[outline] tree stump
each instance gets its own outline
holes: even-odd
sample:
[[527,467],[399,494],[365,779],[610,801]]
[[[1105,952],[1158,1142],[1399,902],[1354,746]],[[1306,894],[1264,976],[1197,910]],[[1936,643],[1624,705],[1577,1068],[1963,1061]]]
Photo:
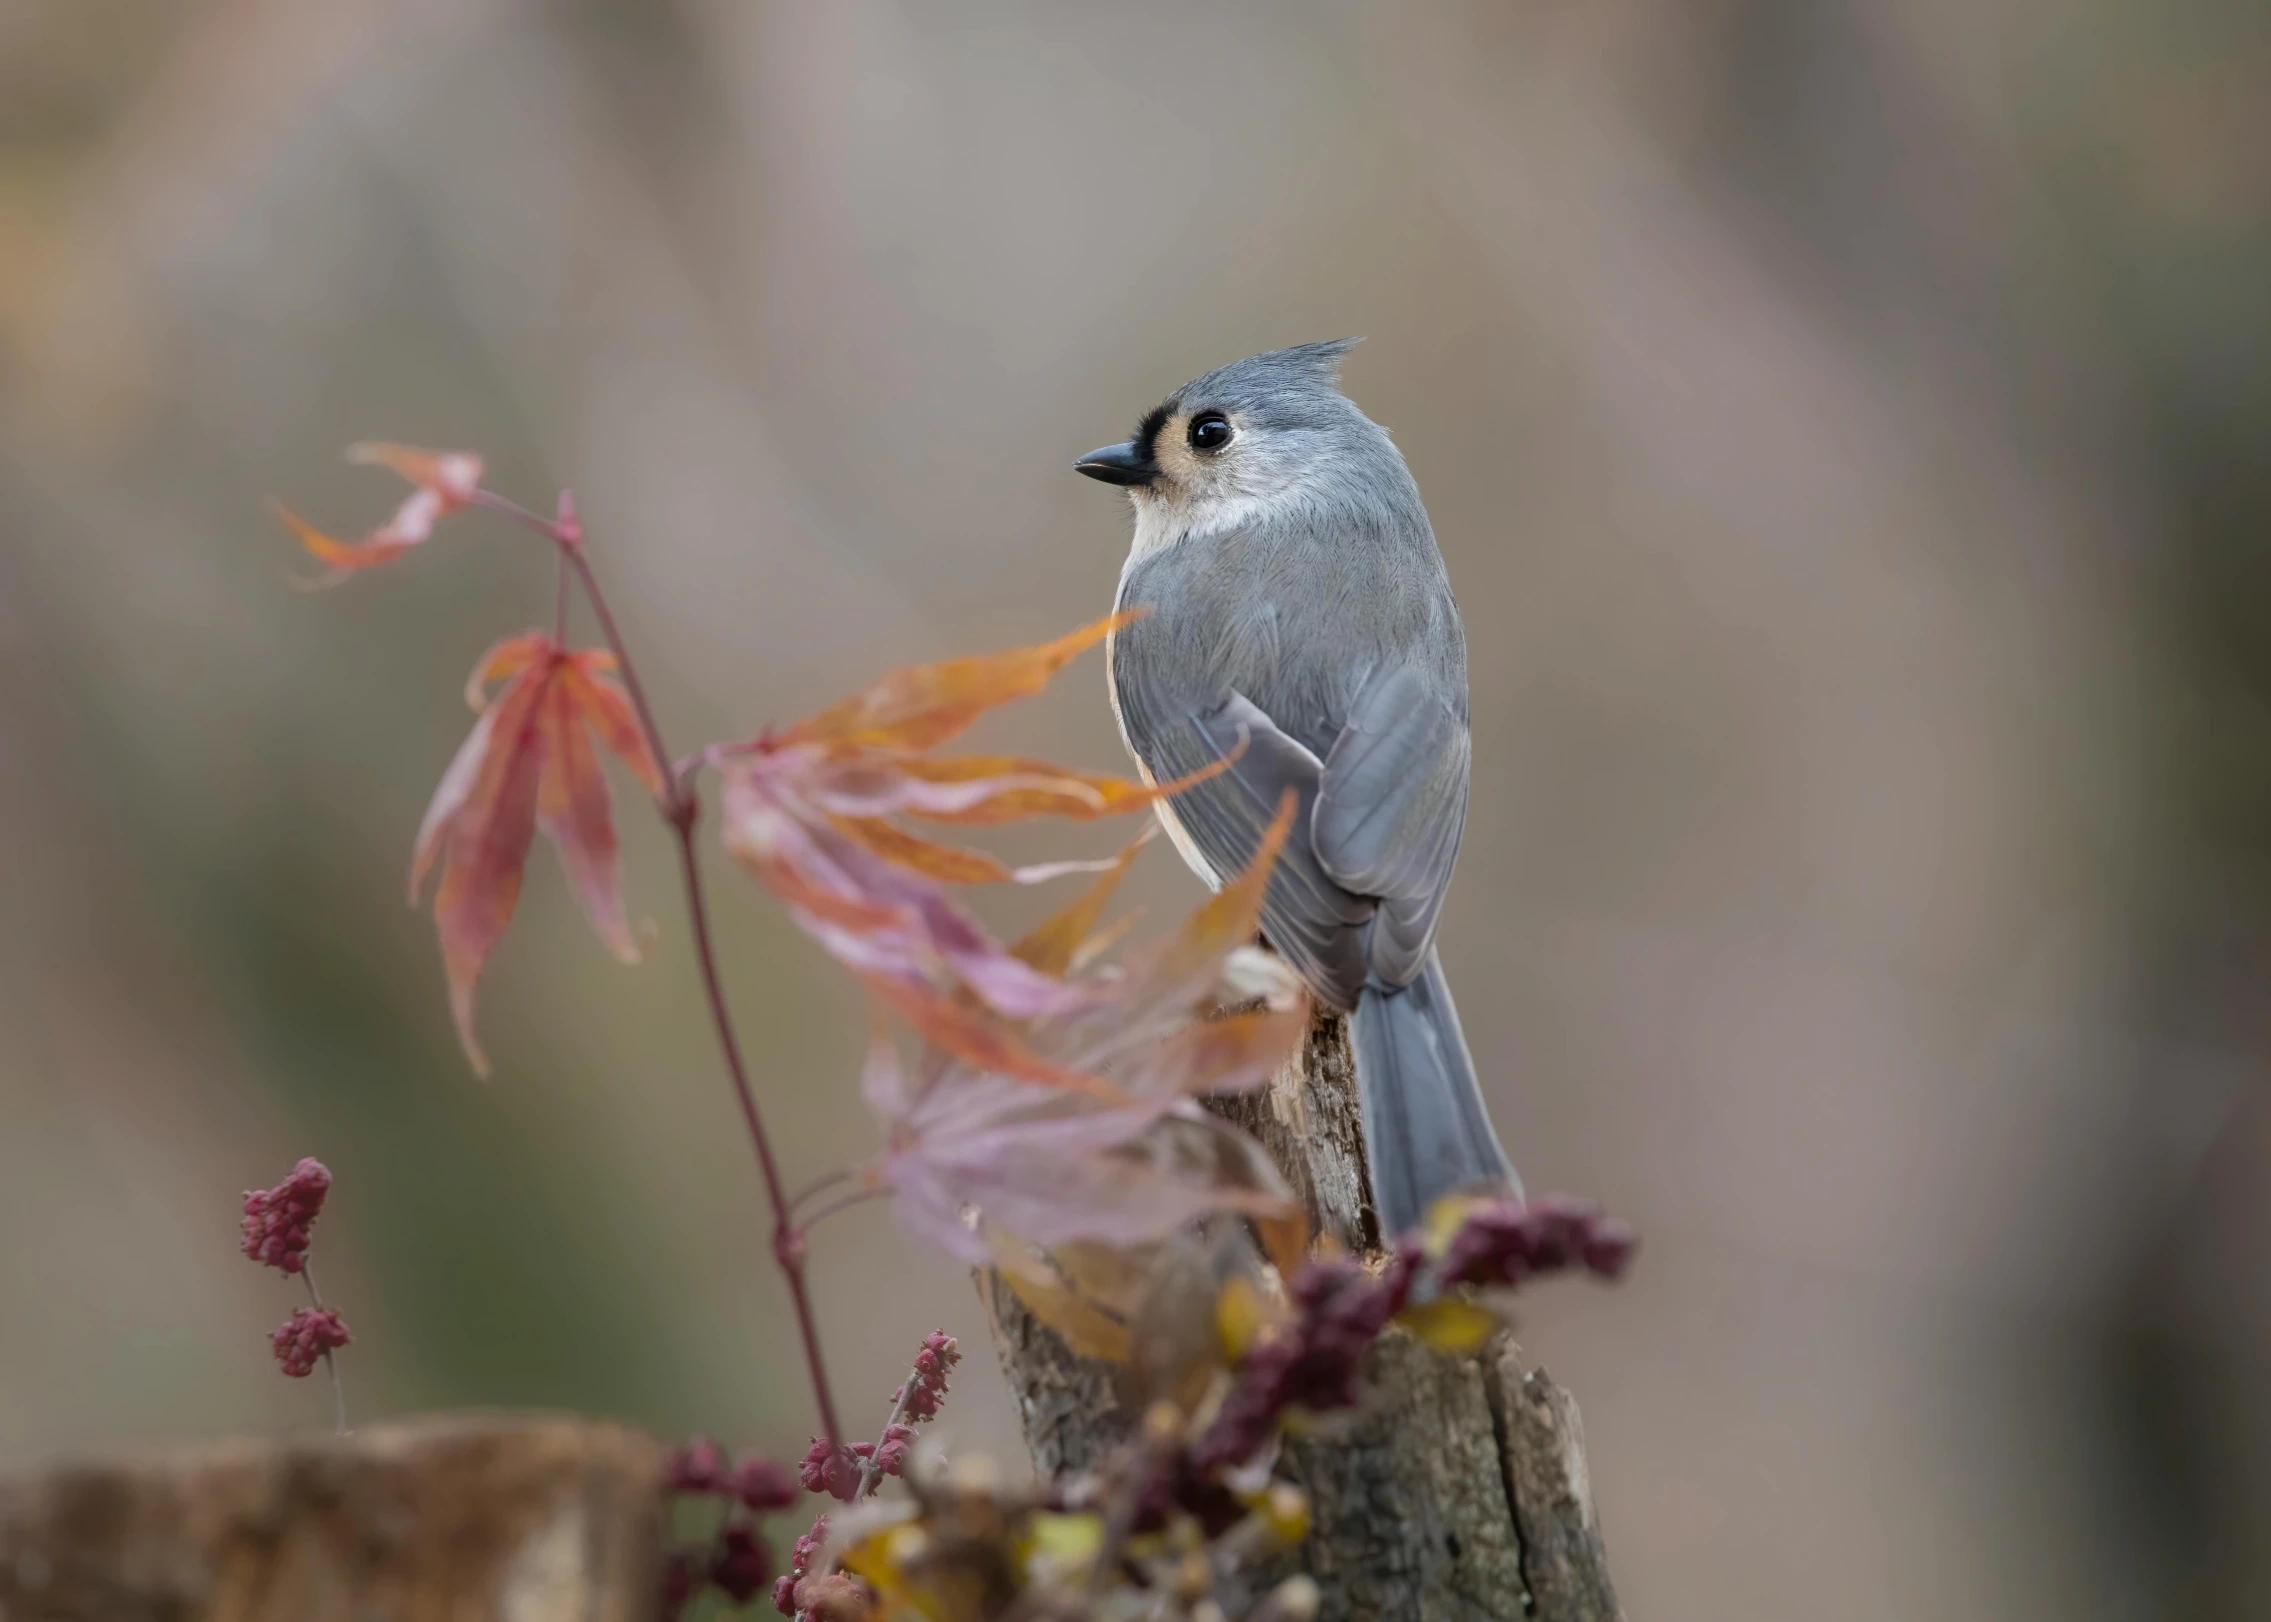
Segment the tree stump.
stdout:
[[[1346,1429],[1287,1443],[1279,1468],[1312,1496],[1313,1530],[1284,1568],[1308,1572],[1320,1584],[1325,1622],[1391,1617],[1403,1622],[1619,1622],[1620,1616],[1594,1511],[1576,1403],[1541,1370],[1526,1371],[1512,1337],[1501,1335],[1476,1356],[1438,1354],[1392,1327],[1369,1356],[1366,1402]],[[1309,1210],[1315,1230],[1358,1252],[1377,1249],[1345,1019],[1321,1010],[1302,1048],[1263,1090],[1212,1105],[1263,1143]],[[1131,1434],[1137,1417],[1119,1404],[1114,1367],[1077,1356],[990,1272],[979,1283],[1035,1468],[1050,1476],[1091,1467]]]
[[646,1622],[657,1610],[663,1530],[662,1448],[630,1428],[570,1419],[460,1416],[373,1428],[347,1437],[235,1442],[98,1466],[69,1467],[0,1488],[0,1622],[464,1622],[472,1617],[512,1622]]

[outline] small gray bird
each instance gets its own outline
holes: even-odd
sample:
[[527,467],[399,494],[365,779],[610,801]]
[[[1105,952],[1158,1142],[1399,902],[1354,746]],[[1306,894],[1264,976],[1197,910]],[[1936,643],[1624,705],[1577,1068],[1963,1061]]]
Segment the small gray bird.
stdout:
[[1519,1185],[1493,1130],[1433,942],[1467,813],[1470,745],[1464,633],[1421,496],[1398,450],[1337,386],[1349,340],[1295,347],[1240,360],[1185,385],[1144,416],[1133,438],[1081,457],[1078,472],[1129,490],[1136,523],[1115,606],[1150,610],[1107,643],[1108,688],[1124,740],[1148,780],[1169,781],[1233,756],[1233,767],[1157,808],[1186,862],[1212,887],[1245,868],[1289,787],[1299,795],[1296,823],[1267,889],[1263,933],[1325,1003],[1351,1014],[1369,1172],[1383,1235],[1407,1231],[1440,1195],[1474,1184]]

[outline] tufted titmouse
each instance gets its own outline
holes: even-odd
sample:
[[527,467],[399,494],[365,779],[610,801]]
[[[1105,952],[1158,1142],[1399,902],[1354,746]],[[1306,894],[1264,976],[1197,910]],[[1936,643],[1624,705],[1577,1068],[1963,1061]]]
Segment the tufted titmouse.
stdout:
[[1184,385],[1143,418],[1133,439],[1081,457],[1077,471],[1129,490],[1136,523],[1115,606],[1150,610],[1107,642],[1108,687],[1124,740],[1148,779],[1165,782],[1235,755],[1235,765],[1157,808],[1187,863],[1211,886],[1244,868],[1289,787],[1299,794],[1297,821],[1268,886],[1263,932],[1327,1004],[1351,1013],[1368,1166],[1383,1236],[1405,1232],[1440,1195],[1472,1184],[1518,1185],[1490,1121],[1432,940],[1465,822],[1470,756],[1464,633],[1423,503],[1399,451],[1337,387],[1348,340],[1286,349],[1241,360]]

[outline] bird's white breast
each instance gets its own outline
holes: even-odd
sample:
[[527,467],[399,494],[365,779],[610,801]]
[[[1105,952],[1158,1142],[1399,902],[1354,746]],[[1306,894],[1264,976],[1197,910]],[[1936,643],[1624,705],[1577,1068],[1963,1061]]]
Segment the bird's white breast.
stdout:
[[[1150,554],[1186,538],[1186,529],[1157,502],[1138,502],[1135,535],[1116,588],[1112,614],[1120,614],[1131,575],[1136,565]],[[1210,890],[1219,890],[1222,883],[1178,818],[1169,799],[1160,799],[1153,804],[1158,821],[1185,862]],[[1123,743],[1146,786],[1156,786],[1156,779],[1133,745],[1122,713],[1116,678],[1116,644],[1117,629],[1106,634],[1105,657],[1108,700]]]

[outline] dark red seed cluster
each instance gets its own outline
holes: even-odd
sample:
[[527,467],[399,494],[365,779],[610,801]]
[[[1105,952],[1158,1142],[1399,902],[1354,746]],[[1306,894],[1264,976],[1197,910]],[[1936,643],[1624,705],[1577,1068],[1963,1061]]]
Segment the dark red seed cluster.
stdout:
[[805,1490],[833,1497],[849,1504],[857,1495],[860,1473],[860,1462],[853,1449],[816,1437],[798,1467],[798,1478]]
[[842,1570],[801,1580],[794,1597],[809,1622],[868,1622],[876,1613],[876,1595],[861,1580]]
[[824,1513],[816,1518],[811,1528],[795,1542],[788,1571],[776,1580],[773,1597],[776,1609],[784,1616],[794,1618],[798,1613],[797,1588],[799,1581],[811,1568],[826,1540],[828,1524],[828,1517]]
[[1508,1200],[1481,1207],[1467,1217],[1433,1271],[1441,1286],[1514,1287],[1541,1276],[1580,1267],[1609,1281],[1621,1277],[1637,1248],[1637,1237],[1627,1224],[1604,1215],[1592,1203],[1556,1194],[1528,1204]]
[[673,1449],[666,1459],[666,1486],[673,1492],[704,1495],[721,1495],[731,1469],[725,1450],[708,1437],[697,1437],[689,1442]]
[[1224,1469],[1246,1462],[1266,1448],[1287,1411],[1326,1412],[1351,1407],[1361,1398],[1362,1361],[1384,1327],[1414,1296],[1424,1300],[1463,1287],[1513,1288],[1546,1275],[1580,1268],[1607,1280],[1622,1276],[1638,1245],[1633,1230],[1583,1200],[1553,1195],[1530,1204],[1508,1199],[1479,1205],[1468,1214],[1436,1260],[1415,1235],[1406,1237],[1385,1269],[1376,1274],[1348,1259],[1313,1260],[1292,1281],[1290,1320],[1247,1352],[1213,1421],[1163,1474],[1150,1495],[1159,1511],[1173,1501],[1209,1524],[1229,1511],[1217,1478]]
[[273,1332],[272,1343],[274,1354],[284,1374],[296,1378],[308,1376],[325,1353],[349,1345],[352,1335],[335,1310],[300,1308]]
[[776,1461],[755,1451],[743,1453],[737,1462],[729,1459],[724,1450],[709,1438],[698,1437],[669,1453],[665,1467],[665,1484],[672,1492],[732,1500],[756,1516],[787,1508],[796,1501],[800,1490],[794,1473]]
[[671,1552],[665,1562],[662,1587],[661,1616],[666,1619],[676,1619],[707,1581],[706,1573],[698,1563],[696,1551],[682,1548]]
[[735,1468],[730,1479],[730,1492],[750,1514],[761,1516],[789,1508],[799,1498],[800,1486],[794,1473],[775,1460],[753,1454],[745,1456]]
[[872,1458],[883,1475],[897,1477],[902,1475],[911,1449],[915,1433],[912,1426],[905,1424],[894,1424],[887,1426],[880,1443],[872,1449]]
[[911,1383],[893,1392],[894,1407],[904,1403],[903,1411],[906,1418],[919,1422],[935,1417],[947,1392],[946,1373],[962,1360],[956,1340],[942,1331],[937,1331],[926,1337],[914,1361]]
[[1362,1358],[1407,1298],[1412,1272],[1401,1257],[1378,1276],[1346,1258],[1314,1261],[1305,1266],[1292,1285],[1292,1321],[1254,1346],[1240,1366],[1216,1418],[1190,1448],[1189,1464],[1202,1480],[1255,1456],[1274,1435],[1278,1419],[1291,1407],[1319,1413],[1353,1406],[1359,1398]]
[[241,1226],[241,1248],[246,1257],[289,1274],[299,1274],[305,1267],[312,1223],[320,1212],[333,1180],[327,1168],[314,1158],[302,1158],[291,1174],[273,1188],[245,1193]]
[[710,1582],[724,1592],[736,1606],[743,1605],[764,1589],[770,1576],[770,1557],[766,1546],[748,1526],[730,1525],[721,1531],[708,1573]]
[[777,1461],[753,1451],[732,1460],[715,1441],[699,1437],[671,1451],[665,1462],[665,1483],[672,1492],[722,1501],[726,1508],[708,1544],[682,1548],[671,1554],[664,1573],[662,1616],[675,1619],[706,1587],[717,1587],[739,1607],[766,1589],[772,1575],[770,1552],[754,1525],[755,1519],[788,1508],[802,1496],[796,1474]]

